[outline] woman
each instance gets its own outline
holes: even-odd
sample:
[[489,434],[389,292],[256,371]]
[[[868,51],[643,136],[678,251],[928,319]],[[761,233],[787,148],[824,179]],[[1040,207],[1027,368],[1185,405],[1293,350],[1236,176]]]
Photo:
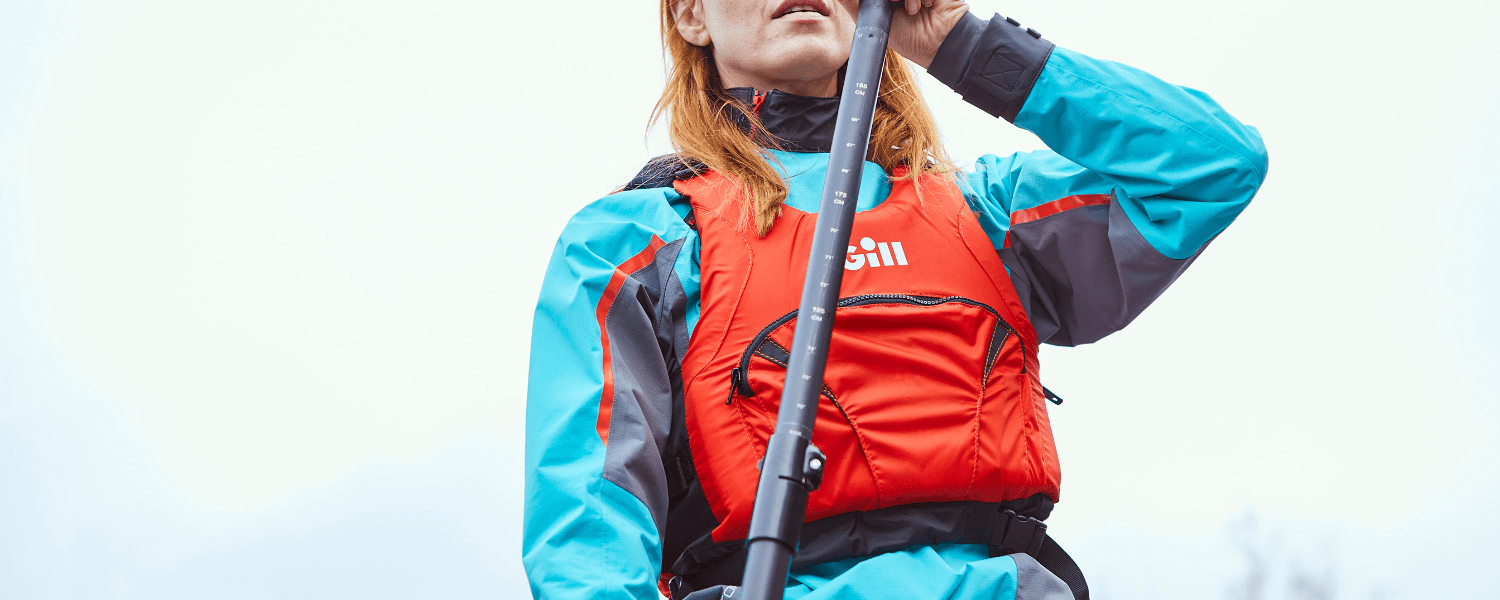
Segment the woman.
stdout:
[[[811,495],[787,598],[1087,598],[1075,568],[1037,526],[1057,501],[1060,478],[1036,362],[1036,344],[1076,345],[1097,340],[1131,322],[1243,209],[1264,179],[1267,162],[1259,136],[1200,92],[1171,85],[1138,70],[1066,51],[1009,18],[978,19],[958,0],[896,0],[904,3],[895,20],[856,217],[814,441],[829,457],[822,487]],[[716,598],[739,579],[757,469],[774,417],[831,138],[842,69],[849,55],[855,0],[662,0],[662,21],[671,74],[656,114],[667,116],[677,154],[652,161],[627,187],[580,210],[563,232],[546,275],[534,326],[527,419],[527,491],[524,561],[537,598]],[[916,63],[978,108],[1035,133],[1051,150],[981,158],[970,173],[951,168],[906,62]]]

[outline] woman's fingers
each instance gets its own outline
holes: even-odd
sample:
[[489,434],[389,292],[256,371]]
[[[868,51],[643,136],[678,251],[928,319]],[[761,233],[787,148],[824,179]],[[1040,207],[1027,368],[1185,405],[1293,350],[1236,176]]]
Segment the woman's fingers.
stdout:
[[890,0],[894,2],[903,2],[905,12],[910,16],[915,16],[924,8],[931,8],[936,4],[936,0]]

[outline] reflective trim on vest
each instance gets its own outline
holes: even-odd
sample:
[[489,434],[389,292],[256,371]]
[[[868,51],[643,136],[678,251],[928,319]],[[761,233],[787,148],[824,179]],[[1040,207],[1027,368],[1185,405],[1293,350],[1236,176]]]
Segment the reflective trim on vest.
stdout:
[[[936,174],[924,180],[921,201],[909,180],[894,181],[890,196],[879,206],[856,214],[825,379],[813,440],[829,457],[822,488],[809,497],[807,521],[913,503],[966,501],[999,502],[1045,493],[1056,500],[1061,477],[1036,365],[1036,338],[999,257],[952,181]],[[692,201],[701,234],[702,312],[683,361],[686,427],[698,477],[719,526],[711,533],[715,543],[741,539],[746,535],[758,476],[757,465],[773,427],[816,215],[783,206],[781,218],[764,239],[745,228],[739,186],[726,176],[713,172],[674,185]]]

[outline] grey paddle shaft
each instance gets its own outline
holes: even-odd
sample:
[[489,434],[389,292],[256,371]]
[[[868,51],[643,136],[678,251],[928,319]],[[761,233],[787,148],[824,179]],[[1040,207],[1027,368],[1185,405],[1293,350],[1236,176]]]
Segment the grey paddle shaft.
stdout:
[[851,55],[846,68],[830,157],[803,287],[776,428],[769,441],[758,484],[748,536],[748,554],[742,586],[745,600],[781,600],[792,554],[798,543],[809,492],[820,483],[825,460],[811,442],[840,287],[885,59],[889,28],[896,3],[889,0],[861,0]]

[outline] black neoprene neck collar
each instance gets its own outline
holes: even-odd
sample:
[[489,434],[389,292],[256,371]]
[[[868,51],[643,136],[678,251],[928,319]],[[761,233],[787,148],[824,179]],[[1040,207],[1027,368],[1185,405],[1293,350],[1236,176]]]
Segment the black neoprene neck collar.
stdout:
[[[765,130],[775,138],[773,145],[768,139],[761,144],[793,152],[830,152],[839,101],[838,97],[821,98],[801,96],[776,90],[761,92],[752,88],[728,88],[728,93],[757,113]],[[742,127],[748,127],[748,123],[739,112],[731,111]]]

